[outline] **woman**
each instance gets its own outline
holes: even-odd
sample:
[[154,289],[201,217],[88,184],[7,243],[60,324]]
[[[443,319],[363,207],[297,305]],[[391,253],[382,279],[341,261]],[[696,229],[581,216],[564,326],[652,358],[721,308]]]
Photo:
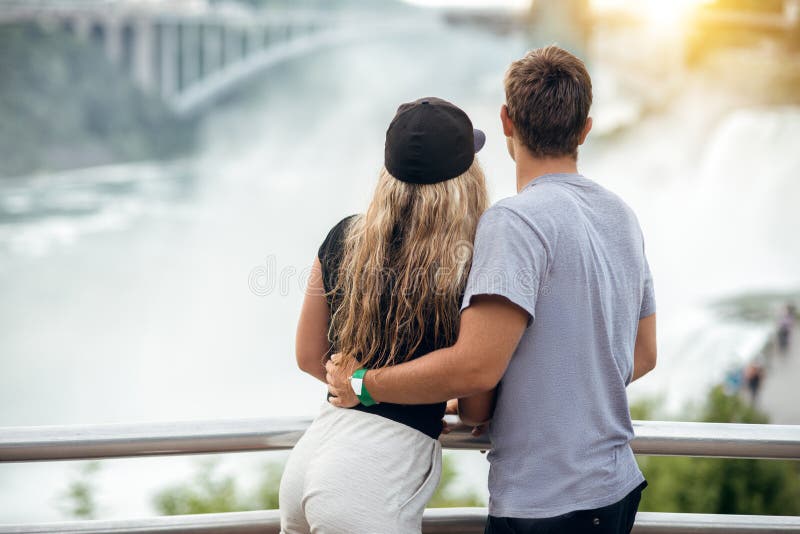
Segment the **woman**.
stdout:
[[[330,231],[315,260],[297,330],[297,359],[299,367],[325,383],[324,361],[335,351],[351,357],[366,369],[396,364],[456,342],[460,303],[471,260],[471,250],[477,223],[488,202],[483,173],[474,155],[486,140],[482,132],[474,130],[467,114],[449,102],[427,97],[401,106],[387,131],[384,168],[366,214],[345,218]],[[437,487],[441,471],[440,433],[446,404],[418,405],[370,404],[367,400],[355,409],[338,409],[327,404],[295,447],[286,466],[280,489],[281,524],[284,534],[310,533],[420,533],[423,509]]]

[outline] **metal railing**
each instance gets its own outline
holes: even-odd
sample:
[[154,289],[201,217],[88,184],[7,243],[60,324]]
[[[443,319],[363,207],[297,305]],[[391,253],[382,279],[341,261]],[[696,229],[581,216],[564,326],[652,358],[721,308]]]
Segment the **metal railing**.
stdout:
[[[310,418],[284,418],[96,425],[0,428],[0,463],[207,453],[283,450],[292,448],[309,424]],[[800,460],[800,426],[635,421],[632,447],[637,454],[736,458],[787,459]],[[254,533],[279,533],[279,518],[277,510],[106,521],[77,521],[31,525],[0,525],[0,534],[67,533],[73,534],[124,533],[150,534],[171,533],[235,534]],[[715,532],[738,533],[800,533],[800,517],[654,513],[640,512],[637,517],[634,534],[670,533],[674,534]],[[481,533],[487,512],[482,508],[427,509],[423,524],[424,533]],[[474,438],[463,425],[442,438],[443,446],[452,449],[485,449],[490,445],[485,438]]]
[[[308,418],[253,418],[234,420],[166,422],[69,426],[13,427],[0,428],[0,462],[50,461],[61,460],[278,450],[291,449],[311,422]],[[778,459],[800,459],[800,426],[743,424],[634,421],[635,437],[631,445],[637,454],[712,457]],[[444,448],[480,450],[490,448],[487,437],[473,438],[466,427],[456,427],[453,432],[441,438]]]
[[[0,525],[0,532],[4,534],[104,534],[108,533],[121,534],[280,534],[280,522],[278,510],[239,512],[182,516],[171,516],[134,520],[96,521],[79,521],[33,525]],[[633,534],[678,534],[715,533],[738,534],[795,533],[799,528],[797,518],[788,517],[658,513],[638,512]],[[445,508],[426,510],[423,521],[423,533],[428,534],[482,534],[487,512],[485,508]]]

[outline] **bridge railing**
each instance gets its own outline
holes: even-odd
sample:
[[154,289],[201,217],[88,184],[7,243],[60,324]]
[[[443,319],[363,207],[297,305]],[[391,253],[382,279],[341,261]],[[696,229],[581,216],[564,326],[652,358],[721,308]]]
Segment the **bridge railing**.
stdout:
[[[311,421],[303,418],[260,419],[67,426],[0,428],[0,462],[18,462],[254,451],[284,450],[292,448]],[[635,435],[632,446],[636,454],[736,458],[752,458],[800,460],[800,426],[636,421],[634,425]],[[59,523],[16,525],[0,525],[0,534],[66,533],[77,534],[96,534],[104,532],[148,534],[201,532],[205,534],[240,533],[279,533],[279,516],[277,510],[106,521],[75,521]],[[800,532],[800,517],[654,513],[640,512],[634,530],[635,534],[719,532],[734,533]],[[426,533],[481,533],[487,511],[482,508],[427,509],[422,530]],[[473,438],[466,427],[457,427],[452,433],[442,437],[444,447],[452,449],[486,449],[490,445],[485,438]]]

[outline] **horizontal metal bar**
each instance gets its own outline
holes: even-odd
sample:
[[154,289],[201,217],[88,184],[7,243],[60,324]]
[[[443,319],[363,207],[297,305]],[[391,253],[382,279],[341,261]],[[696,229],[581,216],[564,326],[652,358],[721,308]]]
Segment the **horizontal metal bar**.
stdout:
[[710,423],[680,422],[634,421],[633,425],[636,438],[631,442],[634,453],[646,455],[778,459],[800,459],[800,426],[790,425]]
[[0,428],[0,462],[36,461],[189,454],[291,449],[311,422],[309,418],[282,418],[278,419],[246,419],[232,420],[105,424],[73,426],[53,426]]
[[189,534],[193,533],[204,534],[279,534],[280,519],[278,510],[265,511],[239,512],[155,517],[151,518],[122,520],[99,520],[33,524],[25,525],[0,525],[0,534],[125,534],[129,533],[142,534]]
[[[147,519],[78,521],[32,525],[0,525],[0,534],[99,534],[103,533],[124,534],[187,534],[191,533],[210,534],[278,534],[280,523],[278,510],[263,511],[156,517]],[[752,534],[775,533],[800,533],[800,517],[657,513],[639,512],[633,534],[681,534],[714,533]],[[425,510],[422,531],[426,534],[482,534],[487,512],[486,508],[443,508]]]
[[752,534],[781,533],[800,533],[800,517],[788,516],[758,516],[736,515],[698,514],[638,512],[633,534],[686,534],[709,533]]
[[[282,450],[292,448],[311,422],[308,418],[257,419],[168,422],[68,426],[12,427],[0,428],[0,462],[42,461],[187,454]],[[635,421],[632,447],[637,454],[776,459],[800,459],[800,426]],[[470,435],[468,427],[461,426],[442,438],[443,446],[453,449],[487,449],[491,446],[485,437],[475,438]]]

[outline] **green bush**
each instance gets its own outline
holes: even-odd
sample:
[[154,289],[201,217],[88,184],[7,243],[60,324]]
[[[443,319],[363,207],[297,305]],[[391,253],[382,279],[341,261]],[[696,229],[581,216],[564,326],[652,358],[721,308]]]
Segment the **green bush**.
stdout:
[[436,491],[427,506],[431,508],[466,507],[485,506],[486,504],[482,497],[478,493],[473,490],[459,490],[455,487],[458,472],[453,458],[445,454],[443,457],[442,472],[441,479]]
[[101,466],[99,461],[87,461],[79,464],[77,470],[77,476],[71,480],[67,488],[59,497],[59,507],[61,511],[71,517],[79,519],[96,519],[98,515],[98,504],[96,498],[96,488],[93,480],[95,476],[100,470]]
[[[170,486],[158,492],[153,500],[155,507],[161,515],[177,515],[227,512],[253,510],[278,509],[278,493],[283,465],[278,463],[265,463],[261,479],[254,493],[250,494],[243,493],[232,476],[219,474],[217,470],[218,460],[208,460],[200,464],[198,471],[191,481]],[[445,455],[443,459],[442,477],[436,492],[428,506],[433,507],[452,507],[481,506],[485,504],[479,495],[472,491],[458,491],[454,486],[457,479],[457,470],[451,457]]]
[[[800,463],[787,461],[639,456],[639,464],[650,484],[643,494],[640,510],[648,511],[725,514],[781,515],[800,515]],[[721,386],[713,389],[701,410],[699,420],[705,422],[744,423],[768,423],[768,417],[752,407],[738,395],[727,395]],[[637,419],[647,419],[652,408],[640,404],[631,408]]]
[[175,485],[159,491],[154,498],[154,505],[161,515],[179,515],[228,512],[278,508],[278,492],[283,465],[275,463],[266,463],[263,468],[261,480],[255,493],[248,495],[241,492],[234,478],[229,475],[222,475],[217,472],[218,460],[213,459],[202,462],[192,481]]

